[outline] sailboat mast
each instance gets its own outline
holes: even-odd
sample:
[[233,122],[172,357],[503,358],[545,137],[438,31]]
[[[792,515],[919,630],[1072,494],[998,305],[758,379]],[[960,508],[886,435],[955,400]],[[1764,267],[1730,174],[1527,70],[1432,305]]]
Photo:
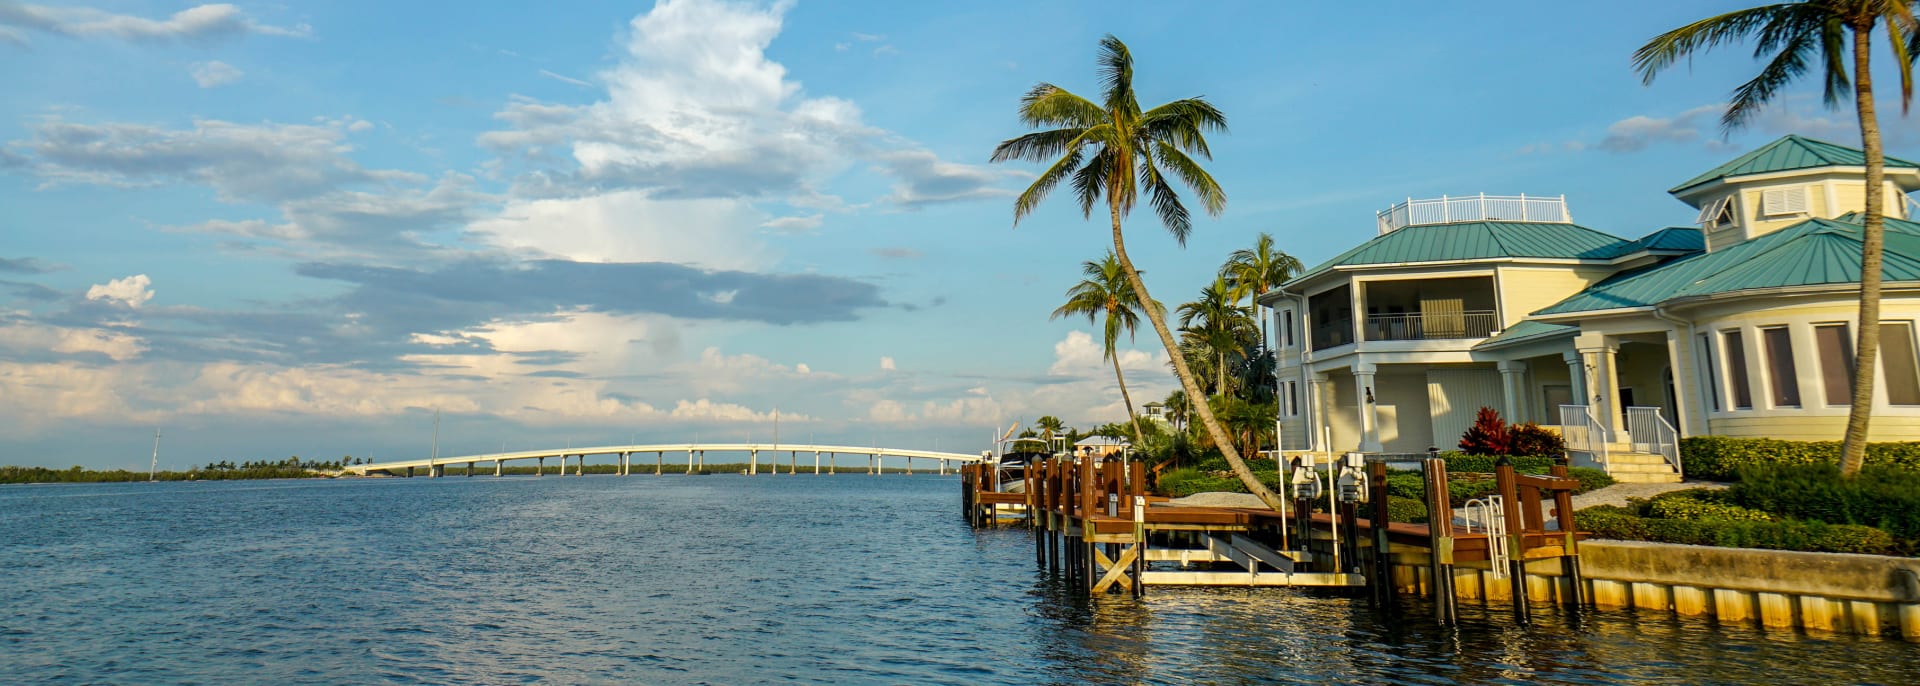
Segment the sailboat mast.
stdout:
[[153,482],[157,480],[157,460],[159,443],[162,435],[157,427],[154,436],[154,441],[152,461],[150,465],[150,477],[149,481]]

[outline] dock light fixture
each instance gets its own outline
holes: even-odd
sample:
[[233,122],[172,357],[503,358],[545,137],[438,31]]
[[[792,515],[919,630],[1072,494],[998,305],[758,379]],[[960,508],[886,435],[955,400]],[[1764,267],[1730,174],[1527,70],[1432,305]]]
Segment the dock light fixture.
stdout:
[[1364,396],[1366,404],[1375,404],[1375,396],[1370,386],[1366,386]]

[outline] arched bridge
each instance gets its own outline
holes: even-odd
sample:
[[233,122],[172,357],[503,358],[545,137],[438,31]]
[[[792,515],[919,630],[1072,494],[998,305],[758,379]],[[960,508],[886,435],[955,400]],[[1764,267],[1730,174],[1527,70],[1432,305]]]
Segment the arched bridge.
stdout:
[[936,461],[943,475],[951,463],[975,463],[983,460],[981,455],[922,450],[837,445],[729,443],[682,443],[678,444],[646,444],[536,450],[378,462],[344,467],[347,472],[362,475],[378,472],[394,475],[412,476],[416,470],[425,469],[429,476],[444,476],[447,465],[464,466],[469,477],[477,464],[491,464],[495,477],[503,474],[503,465],[510,461],[534,461],[539,467],[537,474],[545,474],[548,459],[557,460],[560,474],[566,474],[569,458],[575,460],[574,474],[583,474],[586,456],[618,456],[618,475],[632,474],[635,457],[639,455],[644,469],[644,456],[652,455],[655,474],[663,473],[668,456],[672,456],[675,464],[684,456],[687,473],[704,472],[706,453],[742,454],[747,457],[747,470],[751,475],[760,473],[763,465],[761,453],[769,454],[768,473],[776,474],[780,472],[779,456],[787,456],[787,473],[798,473],[800,455],[812,455],[812,473],[821,474],[823,455],[829,474],[836,471],[840,456],[866,457],[865,471],[877,474],[882,457],[906,458],[910,470],[915,459]]

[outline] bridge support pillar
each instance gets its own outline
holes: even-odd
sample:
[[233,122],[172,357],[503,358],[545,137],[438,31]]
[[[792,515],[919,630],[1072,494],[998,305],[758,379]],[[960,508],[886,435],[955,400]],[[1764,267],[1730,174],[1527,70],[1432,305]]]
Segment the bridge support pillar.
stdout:
[[541,456],[538,460],[536,476],[544,477],[544,464],[545,458]]
[[704,450],[698,452],[698,467],[699,471],[703,472],[705,471],[704,464]]
[[405,476],[407,478],[412,478],[414,475],[414,467],[408,467]]
[[820,453],[816,450],[814,453],[814,467],[813,471],[814,475],[820,475]]
[[829,475],[833,475],[837,474],[837,453],[833,453],[829,452]]
[[879,473],[880,466],[877,453],[869,454],[869,475],[878,475]]
[[656,455],[656,476],[663,474],[663,452],[657,450]]
[[758,460],[757,459],[758,451],[757,450],[750,450],[750,456],[749,475],[757,475]]
[[475,463],[470,461],[471,462],[466,463],[465,476],[470,478],[473,474]]
[[797,451],[790,451],[789,470],[789,475],[797,474]]
[[496,459],[495,464],[494,476],[499,477],[503,475],[503,461]]
[[575,476],[584,476],[584,461],[585,455],[581,454],[576,456],[576,469]]

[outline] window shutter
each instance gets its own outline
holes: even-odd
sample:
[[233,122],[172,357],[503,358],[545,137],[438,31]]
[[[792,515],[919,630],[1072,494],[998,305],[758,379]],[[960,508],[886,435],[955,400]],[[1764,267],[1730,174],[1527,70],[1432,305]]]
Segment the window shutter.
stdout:
[[1763,191],[1762,205],[1764,214],[1769,216],[1803,214],[1807,213],[1807,196],[1805,187],[1784,189],[1774,189]]
[[1721,223],[1728,213],[1728,207],[1731,201],[1731,196],[1715,199],[1702,206],[1701,210],[1696,220],[1696,224],[1709,228]]

